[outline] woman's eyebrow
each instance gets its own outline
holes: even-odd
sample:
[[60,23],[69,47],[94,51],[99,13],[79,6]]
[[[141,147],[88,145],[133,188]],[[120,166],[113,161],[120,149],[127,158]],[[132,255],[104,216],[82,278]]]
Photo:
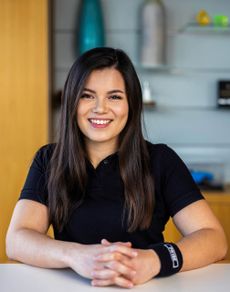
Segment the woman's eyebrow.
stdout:
[[88,88],[84,88],[83,91],[88,91],[92,93],[96,93],[97,92],[93,90]]
[[[119,89],[114,89],[107,92],[110,94],[115,93],[119,93],[117,92],[122,93],[124,94],[124,91],[123,91]],[[93,90],[88,88],[84,88],[83,91],[88,91],[95,94],[97,92]]]
[[112,93],[117,93],[117,92],[125,94],[123,93],[125,92],[119,89],[115,89],[107,92],[111,94]]

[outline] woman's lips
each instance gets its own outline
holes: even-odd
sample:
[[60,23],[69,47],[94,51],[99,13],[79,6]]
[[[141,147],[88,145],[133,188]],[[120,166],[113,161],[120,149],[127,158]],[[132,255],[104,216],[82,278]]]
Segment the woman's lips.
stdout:
[[90,124],[91,122],[92,127],[97,128],[105,128],[110,124],[112,120],[110,119],[89,119]]

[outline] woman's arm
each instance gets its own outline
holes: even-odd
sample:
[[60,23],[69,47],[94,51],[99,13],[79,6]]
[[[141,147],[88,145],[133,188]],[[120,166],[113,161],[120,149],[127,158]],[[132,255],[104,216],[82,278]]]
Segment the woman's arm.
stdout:
[[222,227],[205,200],[200,200],[195,202],[184,208],[176,214],[173,218],[175,224],[183,236],[181,240],[177,244],[182,253],[183,257],[183,265],[181,271],[189,270],[201,267],[209,264],[215,262],[224,258],[227,252],[227,243],[223,228]]
[[[212,212],[205,200],[200,200],[184,208],[175,215],[173,219],[175,224],[182,234],[183,236],[181,240],[176,243],[182,253],[183,259],[183,265],[181,271],[190,270],[204,266],[215,262],[224,258],[227,251],[227,244],[225,235],[223,229],[217,219]],[[140,284],[149,280],[158,274],[161,264],[157,255],[154,250],[141,250],[135,249],[139,255],[133,259],[127,259],[126,257],[119,255],[118,259],[128,266],[131,262],[137,274],[131,279],[134,284]],[[98,257],[98,261],[103,261],[108,268],[113,269],[122,275],[122,271],[116,263],[112,266],[109,264],[115,260],[109,254],[105,254]],[[98,286],[104,286],[111,285],[114,279],[109,279],[105,280],[100,278],[100,270],[95,275],[93,282]],[[116,245],[116,243],[107,243],[106,244]]]
[[[136,256],[128,246],[121,244],[115,247],[110,247],[99,244],[85,245],[77,243],[71,242],[60,241],[53,239],[46,235],[49,226],[48,219],[48,210],[46,206],[35,201],[22,199],[18,202],[15,208],[7,234],[6,241],[6,251],[9,258],[28,264],[45,268],[62,268],[69,267],[82,276],[91,279],[93,276],[93,271],[98,269],[103,270],[103,277],[108,278],[114,278],[116,275],[118,279],[115,284],[120,284],[127,287],[132,283],[127,279],[122,279],[121,283],[117,272],[104,268],[104,265],[99,263],[94,258],[100,253],[123,254],[129,258],[132,258]],[[127,267],[122,265],[123,274],[128,278],[130,278],[133,272],[132,267]]]
[[46,235],[49,226],[48,219],[48,208],[44,205],[34,201],[24,199],[17,202],[8,230],[6,238],[6,253],[9,258],[29,264],[41,267],[50,268],[62,268],[67,266],[68,258],[68,249],[76,248],[75,244],[53,240],[53,239]]

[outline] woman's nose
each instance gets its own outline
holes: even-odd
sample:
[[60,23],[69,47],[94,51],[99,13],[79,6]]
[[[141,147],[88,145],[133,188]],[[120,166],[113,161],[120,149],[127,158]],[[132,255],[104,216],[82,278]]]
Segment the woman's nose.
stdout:
[[93,110],[94,113],[105,113],[107,111],[107,107],[106,100],[104,99],[97,98],[95,102],[95,104]]

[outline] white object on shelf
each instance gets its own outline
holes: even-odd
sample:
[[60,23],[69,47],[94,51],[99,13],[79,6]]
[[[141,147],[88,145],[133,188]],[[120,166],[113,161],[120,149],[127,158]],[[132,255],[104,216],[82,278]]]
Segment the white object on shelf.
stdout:
[[165,45],[166,47],[165,39],[166,41],[165,32],[165,10],[163,4],[161,0],[146,0],[142,8],[141,15],[141,48],[140,57],[142,66],[149,67],[159,67],[165,63]]
[[143,103],[146,109],[147,108],[154,108],[156,106],[156,102],[152,99],[152,94],[150,84],[149,82],[145,80],[143,83],[142,87],[143,95]]
[[151,90],[150,85],[148,81],[144,81],[143,84],[143,102],[145,103],[149,103],[153,101],[151,95]]

